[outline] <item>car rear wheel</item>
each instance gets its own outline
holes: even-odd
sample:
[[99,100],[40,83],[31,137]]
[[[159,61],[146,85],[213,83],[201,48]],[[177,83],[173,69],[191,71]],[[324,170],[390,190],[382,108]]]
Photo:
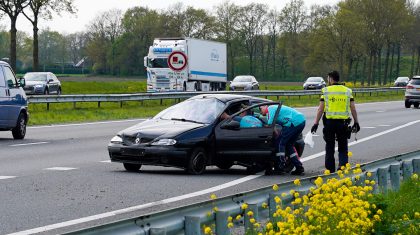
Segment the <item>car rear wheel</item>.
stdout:
[[188,173],[195,175],[199,175],[203,173],[205,171],[207,164],[207,157],[206,153],[204,149],[200,147],[194,149],[188,161],[188,164],[186,169]]
[[231,162],[220,162],[215,165],[220,169],[225,170],[226,170],[230,169],[233,165],[233,163]]
[[27,123],[26,116],[24,113],[20,113],[18,118],[16,127],[12,129],[12,134],[15,140],[16,139],[24,139],[24,138],[26,134],[26,125]]
[[128,171],[132,172],[136,172],[140,170],[138,169],[140,169],[142,165],[140,164],[139,164],[123,163],[124,168]]
[[412,105],[416,108],[419,108],[419,103],[415,103]]
[[411,103],[407,100],[405,100],[405,106],[406,108],[410,108],[411,107]]

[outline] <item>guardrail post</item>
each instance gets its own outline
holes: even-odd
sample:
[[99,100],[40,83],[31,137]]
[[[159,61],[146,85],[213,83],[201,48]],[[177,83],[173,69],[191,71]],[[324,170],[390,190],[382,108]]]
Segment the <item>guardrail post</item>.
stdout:
[[274,218],[273,214],[277,211],[277,205],[274,199],[277,196],[281,197],[280,196],[280,195],[274,193],[270,193],[269,196],[268,207],[269,205],[269,216],[270,220],[274,221],[273,220]]
[[366,176],[366,179],[372,181],[372,180],[375,181],[375,184],[371,186],[373,187],[372,193],[378,193],[378,176],[377,178],[378,173],[376,172],[379,170],[374,170],[376,171],[371,171],[371,176],[369,177]]
[[378,185],[381,192],[386,192],[388,187],[388,168],[379,168],[378,171]]
[[200,223],[200,217],[194,216],[185,216],[185,234],[188,235],[199,235],[201,234]]
[[149,234],[152,235],[166,235],[166,229],[164,228],[151,228]]
[[163,99],[160,99],[160,105],[164,104],[163,103]]
[[420,159],[413,159],[413,172],[417,174],[420,174]]
[[390,176],[392,189],[395,191],[399,189],[400,185],[400,179],[401,173],[400,175],[401,166],[399,165],[391,165],[390,168]]
[[100,108],[100,106],[101,102],[99,100],[98,102],[98,108]]
[[47,103],[47,109],[49,112],[49,103]]
[[76,102],[73,102],[73,108],[76,109]]
[[[253,219],[258,220],[258,205],[256,204],[248,204],[248,208],[245,211],[244,218],[245,232],[246,234],[247,229],[251,229],[253,228],[253,224],[250,221],[251,218],[255,218]],[[252,211],[254,215],[252,217],[248,216],[248,212],[251,211]]]
[[227,211],[217,211],[216,214],[216,234],[219,235],[229,235],[230,233],[229,229],[227,226],[228,222],[229,212]]
[[403,161],[402,164],[403,180],[407,180],[410,179],[410,178],[413,173],[413,166],[412,161]]
[[120,107],[121,109],[123,105],[123,101],[120,101]]

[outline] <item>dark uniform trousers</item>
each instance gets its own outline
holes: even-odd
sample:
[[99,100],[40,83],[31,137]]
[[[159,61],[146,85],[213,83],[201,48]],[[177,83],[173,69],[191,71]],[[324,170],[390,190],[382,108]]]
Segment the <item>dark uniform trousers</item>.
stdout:
[[326,119],[324,114],[323,121],[324,126],[323,131],[323,136],[326,143],[326,147],[325,149],[326,153],[325,158],[325,167],[332,173],[336,171],[335,162],[335,157],[334,159],[335,151],[335,141],[337,140],[338,144],[339,160],[339,167],[344,166],[348,163],[348,143],[347,134],[348,120],[342,119]]

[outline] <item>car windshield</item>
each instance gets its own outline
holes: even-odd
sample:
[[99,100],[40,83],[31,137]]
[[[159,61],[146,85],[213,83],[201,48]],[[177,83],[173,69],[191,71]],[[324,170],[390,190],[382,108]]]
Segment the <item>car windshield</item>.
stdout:
[[414,85],[420,85],[420,79],[411,79],[409,83],[409,84]]
[[200,123],[209,124],[215,121],[220,113],[224,110],[225,104],[222,102],[214,98],[205,98],[201,99],[197,99],[187,100],[164,110],[154,117],[154,119],[175,120],[183,121]]
[[31,73],[27,73],[29,74],[25,74],[24,78],[26,79],[24,80],[31,81],[46,81],[47,77],[47,74],[43,74]]
[[407,81],[410,79],[407,77],[398,77],[396,81],[398,82]]
[[233,81],[236,82],[252,82],[252,81],[251,77],[235,77]]
[[307,80],[307,82],[321,82],[322,80],[322,78],[320,77],[309,77]]
[[170,67],[168,65],[167,58],[151,58],[153,59],[149,59],[149,67],[152,68],[166,68]]

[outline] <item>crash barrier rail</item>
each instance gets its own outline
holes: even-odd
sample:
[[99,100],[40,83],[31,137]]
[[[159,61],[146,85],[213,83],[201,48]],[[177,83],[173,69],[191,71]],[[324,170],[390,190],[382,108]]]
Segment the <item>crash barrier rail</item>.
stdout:
[[[277,205],[275,201],[276,196],[280,197],[281,193],[287,193],[288,197],[282,199],[283,205],[290,205],[294,198],[288,193],[293,189],[302,196],[310,192],[310,188],[316,186],[315,181],[318,177],[322,177],[324,182],[330,178],[339,178],[337,174],[332,174],[305,178],[300,180],[300,186],[296,186],[293,182],[288,182],[278,185],[278,190],[274,191],[272,187],[266,187],[251,191],[181,207],[155,213],[127,219],[112,223],[84,229],[69,233],[70,234],[88,234],[92,235],[99,234],[116,234],[127,235],[131,234],[148,235],[163,235],[176,234],[197,235],[203,233],[203,226],[215,225],[215,234],[220,235],[225,235],[230,234],[230,229],[228,229],[228,217],[243,214],[243,222],[238,227],[233,228],[242,231],[251,226],[247,212],[252,210],[254,220],[261,221],[268,219],[276,210]],[[400,182],[410,178],[414,172],[420,174],[420,151],[395,156],[361,165],[362,173],[349,175],[353,180],[356,185],[364,185],[366,177],[377,182],[373,187],[373,193],[390,190],[397,190],[400,186]],[[247,203],[248,207],[244,212],[241,208],[242,203]],[[356,181],[355,179],[357,174],[360,178]],[[368,171],[372,174],[368,177],[367,175]],[[213,209],[217,207],[217,212]]]
[[[213,93],[211,94],[228,94],[247,95],[263,97],[277,97],[277,101],[281,97],[285,97],[289,98],[298,96],[299,100],[302,96],[321,96],[321,90],[315,90],[311,91],[303,90],[288,91],[284,90],[275,91],[269,90],[265,90],[261,91],[228,91],[206,92],[167,92],[147,93],[125,94],[96,94],[74,95],[50,95],[28,96],[29,103],[47,103],[47,110],[49,110],[49,103],[73,103],[74,109],[77,102],[97,102],[99,108],[102,102],[120,102],[120,107],[122,107],[124,101],[134,101],[157,100],[162,104],[163,100],[168,99],[173,99],[177,100],[189,98],[196,95]],[[370,97],[373,94],[379,95],[379,93],[388,92],[394,92],[398,93],[402,88],[358,88],[353,90],[353,96],[369,94]]]

